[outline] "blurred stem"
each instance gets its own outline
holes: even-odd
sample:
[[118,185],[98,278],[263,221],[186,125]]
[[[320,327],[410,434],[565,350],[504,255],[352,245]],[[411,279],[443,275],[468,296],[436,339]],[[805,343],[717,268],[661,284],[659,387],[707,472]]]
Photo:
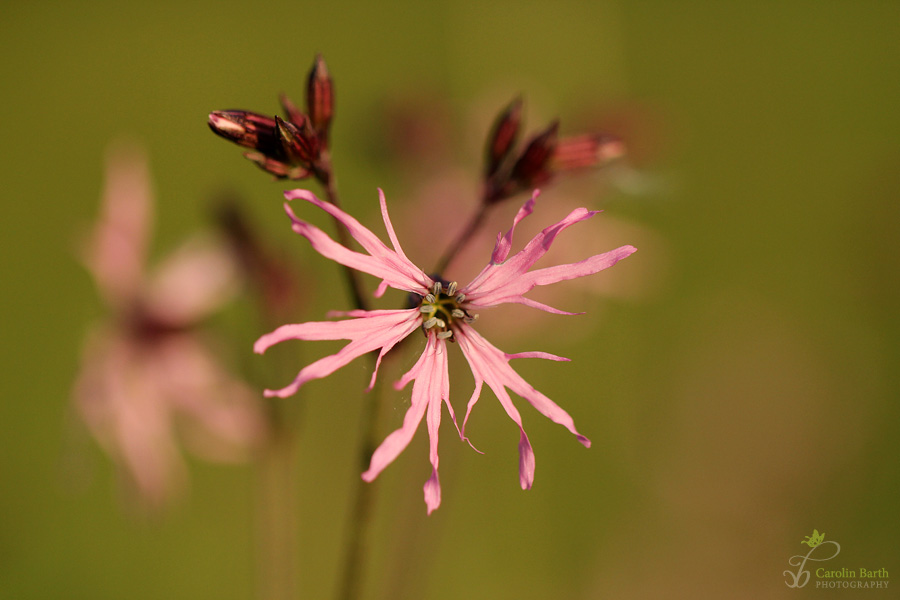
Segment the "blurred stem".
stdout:
[[[353,600],[359,597],[359,593],[364,576],[364,562],[367,548],[365,539],[369,528],[374,495],[374,484],[365,482],[361,477],[357,477],[350,521],[351,528],[347,538],[339,600]],[[371,456],[377,445],[378,419],[383,387],[379,378],[363,403],[363,412],[360,425],[362,442],[360,448],[358,473],[366,470]],[[374,359],[376,355],[370,352],[369,357]]]
[[270,435],[261,451],[259,463],[258,530],[260,552],[258,557],[259,597],[265,600],[294,600],[296,596],[295,558],[296,546],[296,486],[296,420],[278,398],[270,400]]
[[439,261],[434,269],[434,273],[442,277],[452,261],[456,256],[465,246],[483,223],[487,215],[491,205],[483,201],[468,223],[451,245]]
[[[321,154],[314,171],[316,179],[323,185],[328,201],[336,207],[341,208],[330,158],[330,155],[327,150],[322,150]],[[350,267],[344,267],[344,271],[350,293],[356,308],[368,311],[368,304],[358,272]],[[339,243],[347,248],[351,248],[351,237],[349,231],[334,217]]]

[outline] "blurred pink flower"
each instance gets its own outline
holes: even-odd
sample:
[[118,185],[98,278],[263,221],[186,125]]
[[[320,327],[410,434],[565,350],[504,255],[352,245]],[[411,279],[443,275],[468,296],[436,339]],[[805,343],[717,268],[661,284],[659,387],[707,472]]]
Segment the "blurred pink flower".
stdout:
[[[293,224],[293,230],[306,238],[317,252],[339,263],[382,279],[375,295],[379,298],[389,287],[410,292],[416,306],[397,310],[354,310],[344,313],[346,320],[285,325],[257,340],[254,349],[259,353],[285,340],[351,340],[344,348],[303,368],[291,384],[279,390],[266,390],[266,396],[288,397],[310,380],[327,376],[357,357],[380,348],[369,388],[373,386],[382,357],[415,330],[421,328],[426,335],[426,347],[414,366],[394,386],[399,390],[414,380],[410,406],[401,427],[390,434],[376,450],[362,479],[371,481],[407,447],[424,416],[429,434],[432,472],[423,489],[429,514],[440,505],[441,493],[438,475],[438,434],[443,402],[463,439],[466,422],[486,382],[520,430],[519,454],[520,485],[529,490],[534,478],[534,455],[520,416],[506,388],[523,397],[545,416],[569,429],[586,448],[591,442],[576,431],[572,417],[547,397],[533,388],[508,365],[513,358],[568,359],[541,352],[506,354],[489,343],[471,325],[478,316],[471,311],[507,303],[517,303],[559,314],[570,314],[524,297],[532,288],[593,274],[609,267],[636,250],[629,245],[573,263],[529,271],[546,252],[558,234],[571,225],[594,216],[598,212],[575,208],[565,219],[541,231],[521,251],[509,258],[515,226],[532,212],[538,191],[520,209],[509,232],[498,238],[489,264],[465,287],[428,276],[407,258],[394,232],[383,193],[379,190],[382,216],[393,250],[350,215],[305,190],[300,189],[284,192],[287,200],[302,199],[320,208],[344,224],[366,253],[356,252],[337,243],[318,228],[298,218],[286,202],[285,208]],[[457,340],[475,378],[475,389],[469,400],[463,426],[460,431],[449,398],[449,382],[446,341]]]
[[109,156],[101,216],[84,250],[84,260],[113,316],[90,331],[74,392],[75,408],[97,440],[126,473],[142,500],[153,508],[170,499],[183,482],[185,469],[176,440],[176,428],[190,448],[204,458],[227,461],[239,459],[264,435],[264,423],[252,391],[223,368],[196,331],[196,325],[231,296],[236,287],[236,270],[230,253],[211,239],[195,238],[170,256],[150,277],[144,270],[152,218],[152,200],[145,158],[134,149],[121,148]]

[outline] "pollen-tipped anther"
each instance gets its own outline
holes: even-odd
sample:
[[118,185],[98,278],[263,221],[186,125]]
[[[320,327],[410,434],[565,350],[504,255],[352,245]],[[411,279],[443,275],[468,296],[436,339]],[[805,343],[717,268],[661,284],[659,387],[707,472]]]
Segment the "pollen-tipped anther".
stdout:
[[426,330],[435,327],[446,328],[446,322],[439,318],[435,317],[432,317],[423,322],[423,326]]

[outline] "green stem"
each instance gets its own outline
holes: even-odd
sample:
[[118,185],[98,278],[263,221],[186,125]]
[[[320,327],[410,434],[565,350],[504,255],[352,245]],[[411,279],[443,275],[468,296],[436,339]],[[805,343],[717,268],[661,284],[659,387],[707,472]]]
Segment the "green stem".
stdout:
[[259,597],[266,600],[293,600],[296,596],[295,556],[296,528],[295,508],[296,504],[296,440],[294,419],[288,419],[276,398],[270,406],[272,431],[259,457],[259,487],[257,524],[260,547],[258,570],[259,574]]
[[[343,567],[341,585],[338,596],[339,600],[353,600],[359,596],[365,568],[364,563],[367,549],[366,536],[371,520],[371,515],[375,492],[374,484],[365,482],[361,477],[357,477],[350,521],[351,527],[348,535]],[[382,386],[380,380],[376,380],[375,385],[364,402],[360,425],[362,442],[360,448],[358,473],[367,470],[370,458],[376,447]]]
[[[327,199],[335,207],[341,207],[336,187],[335,179],[327,150],[323,150],[314,171],[316,179],[323,185]],[[361,280],[357,271],[349,267],[343,267],[349,291],[356,308],[368,311],[368,303]],[[347,248],[351,248],[351,236],[348,230],[334,217],[339,243]]]

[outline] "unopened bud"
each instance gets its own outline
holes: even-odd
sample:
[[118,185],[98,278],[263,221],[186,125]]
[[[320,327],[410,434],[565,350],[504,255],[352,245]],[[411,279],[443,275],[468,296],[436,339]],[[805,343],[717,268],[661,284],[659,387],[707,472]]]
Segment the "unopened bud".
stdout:
[[556,145],[551,160],[551,170],[556,171],[565,171],[586,168],[602,167],[625,155],[625,147],[622,141],[614,136],[603,134],[586,134],[562,139]]
[[323,146],[327,145],[328,134],[334,111],[334,83],[328,72],[324,59],[320,53],[316,58],[308,77],[307,86],[307,113],[318,136]]
[[485,177],[490,179],[504,161],[510,154],[517,139],[520,127],[523,101],[520,96],[507,106],[503,112],[497,118],[488,137],[485,156]]
[[308,120],[304,118],[302,125],[299,127],[293,123],[287,122],[276,116],[275,119],[277,132],[287,156],[295,162],[312,163],[317,160],[319,153],[319,146],[317,137]]
[[511,178],[521,186],[530,187],[540,184],[550,178],[549,159],[553,154],[557,141],[558,121],[554,121],[547,129],[531,140],[513,167]]
[[275,120],[269,117],[247,111],[229,110],[231,111],[214,111],[209,114],[208,126],[216,134],[241,146],[259,151],[266,155],[276,159],[284,156],[280,141],[277,135]]

